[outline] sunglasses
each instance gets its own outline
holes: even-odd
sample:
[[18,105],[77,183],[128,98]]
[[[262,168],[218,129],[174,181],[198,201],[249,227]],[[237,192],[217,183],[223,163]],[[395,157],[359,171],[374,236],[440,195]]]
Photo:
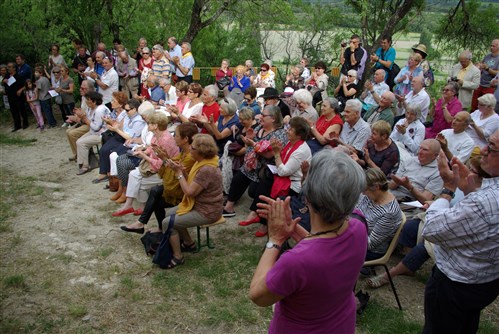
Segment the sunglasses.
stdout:
[[147,52],[143,52],[142,55],[148,55],[151,53]]
[[56,74],[60,73],[60,71],[53,71],[54,74]]
[[266,72],[267,70],[268,69],[263,69],[262,67],[261,71]]
[[125,108],[125,111],[128,112],[132,110],[134,109],[127,108],[129,109]]
[[353,75],[346,75],[349,77],[353,77]]

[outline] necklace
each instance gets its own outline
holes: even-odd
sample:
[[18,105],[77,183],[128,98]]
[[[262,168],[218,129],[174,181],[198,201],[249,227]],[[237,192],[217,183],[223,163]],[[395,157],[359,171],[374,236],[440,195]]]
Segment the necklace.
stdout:
[[304,238],[308,238],[312,237],[326,234],[333,233],[337,234],[337,233],[343,226],[345,222],[344,220],[339,226],[333,229],[322,231],[314,233],[310,233]]

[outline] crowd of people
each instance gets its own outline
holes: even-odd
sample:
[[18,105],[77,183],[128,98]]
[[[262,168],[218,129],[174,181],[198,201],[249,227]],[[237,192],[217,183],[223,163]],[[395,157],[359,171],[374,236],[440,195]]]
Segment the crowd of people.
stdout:
[[[392,276],[414,273],[430,257],[436,262],[425,292],[425,333],[476,331],[481,310],[499,294],[499,178],[499,123],[498,106],[499,40],[492,41],[489,54],[475,66],[470,51],[462,51],[439,97],[430,97],[426,89],[434,80],[424,44],[417,45],[402,70],[395,63],[396,53],[390,36],[383,36],[376,52],[369,56],[356,35],[341,46],[341,77],[330,97],[326,65],[319,60],[311,70],[305,57],[287,74],[283,92],[278,92],[270,61],[263,62],[256,72],[251,59],[231,70],[229,60],[224,58],[212,84],[204,87],[193,81],[194,57],[190,44],[170,37],[165,48],[161,43],[150,47],[143,37],[132,53],[116,38],[110,51],[101,42],[93,53],[75,39],[75,56],[69,67],[54,43],[47,64],[37,64],[32,71],[22,55],[0,68],[1,89],[14,121],[13,132],[29,127],[27,110],[32,110],[40,131],[57,126],[52,107],[60,110],[77,176],[86,174],[98,165],[98,175],[92,183],[106,182],[113,201],[122,205],[111,216],[138,215],[137,221],[120,227],[124,232],[144,234],[153,212],[158,224],[146,232],[165,234],[173,255],[165,266],[169,270],[185,263],[183,253],[198,249],[187,229],[236,216],[236,205],[246,191],[252,199],[249,215],[238,222],[242,227],[258,224],[254,236],[269,238],[251,284],[250,298],[260,306],[277,304],[269,332],[354,332],[356,311],[361,314],[370,296],[363,292],[353,293],[359,273],[370,276],[368,286],[378,288],[389,282],[386,274],[376,276],[363,266],[364,261],[382,258],[403,220],[402,202],[418,202],[426,211],[416,217],[409,212],[400,240],[408,255],[392,271]],[[373,76],[360,85],[368,60],[375,68]],[[77,79],[82,101],[76,106],[74,91]]]

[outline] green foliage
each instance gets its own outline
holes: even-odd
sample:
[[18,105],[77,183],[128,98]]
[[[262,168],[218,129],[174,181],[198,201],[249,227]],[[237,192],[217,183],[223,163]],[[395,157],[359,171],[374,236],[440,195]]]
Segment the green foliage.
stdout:
[[460,1],[458,6],[450,9],[447,15],[441,18],[438,28],[435,34],[440,47],[444,54],[455,57],[462,51],[466,49],[472,52],[475,60],[481,60],[485,54],[489,52],[489,43],[499,35],[499,21],[497,15],[497,8],[490,4],[486,6],[482,5],[478,0]]

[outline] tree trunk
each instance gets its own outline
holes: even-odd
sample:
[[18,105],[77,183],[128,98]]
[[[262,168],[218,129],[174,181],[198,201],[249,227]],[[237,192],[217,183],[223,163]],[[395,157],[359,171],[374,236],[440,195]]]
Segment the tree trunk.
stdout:
[[203,12],[204,12],[210,3],[213,4],[210,0],[195,0],[192,7],[192,11],[190,24],[185,36],[184,35],[183,41],[191,43],[202,29],[208,26],[214,22],[222,13],[228,9],[229,5],[235,3],[235,0],[224,0],[221,4],[221,6],[217,9],[213,15],[204,21],[202,21]]

